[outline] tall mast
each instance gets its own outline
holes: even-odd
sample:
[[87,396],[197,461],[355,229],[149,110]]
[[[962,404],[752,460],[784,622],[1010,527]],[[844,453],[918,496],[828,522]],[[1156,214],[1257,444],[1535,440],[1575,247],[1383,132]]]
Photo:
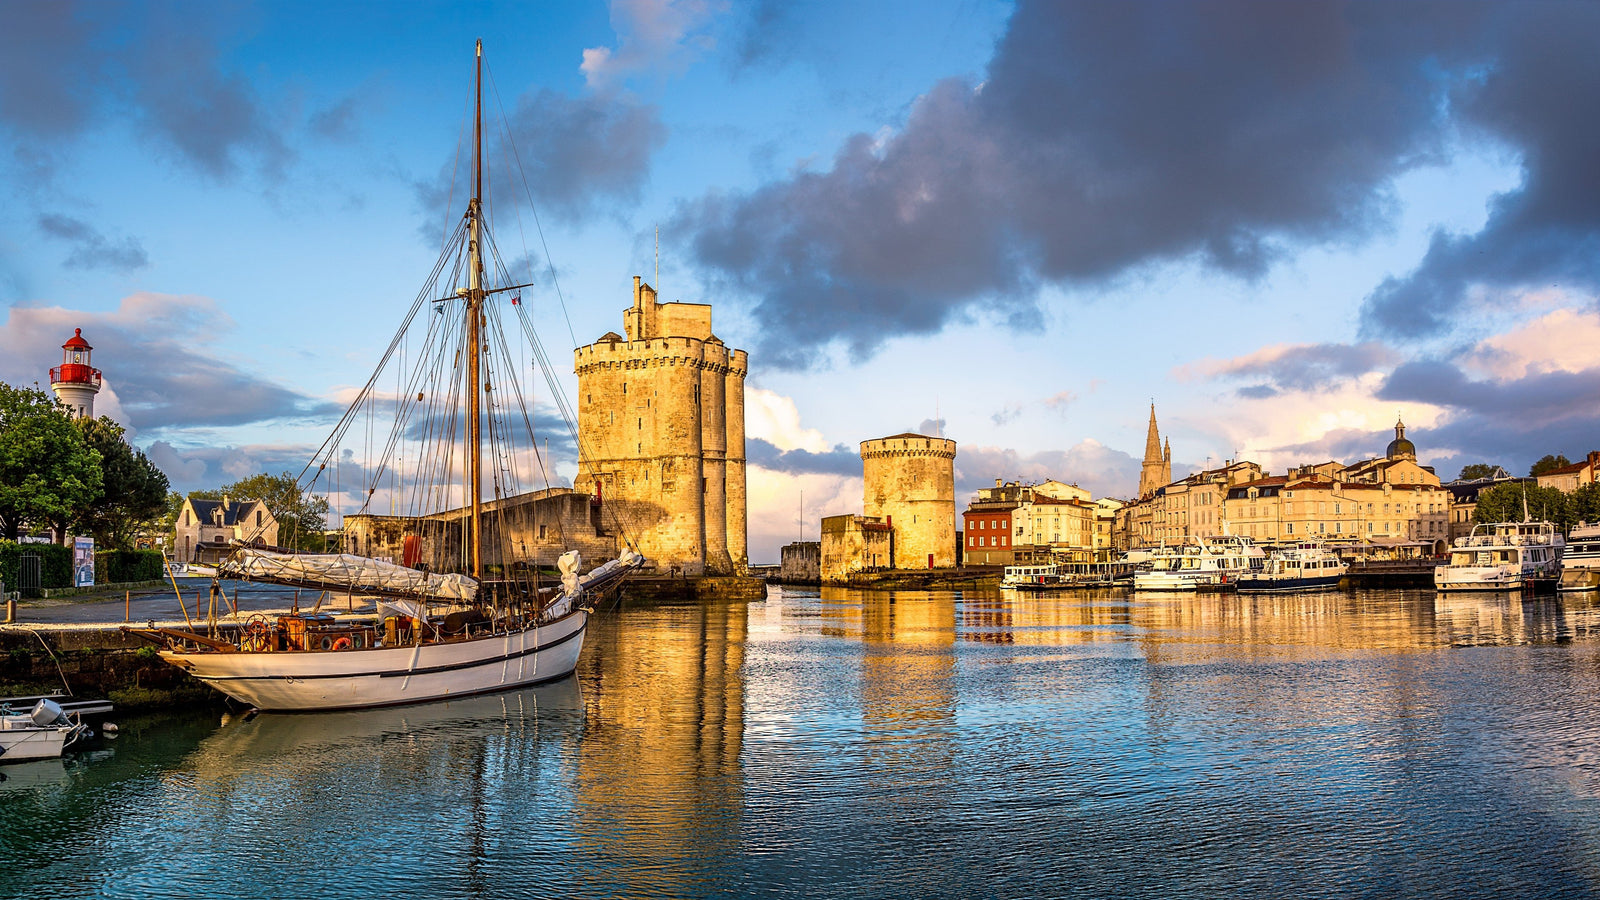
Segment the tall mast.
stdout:
[[468,467],[468,489],[471,507],[470,525],[471,573],[475,579],[482,580],[481,527],[482,504],[481,415],[481,390],[480,353],[483,292],[482,263],[480,244],[482,223],[482,39],[476,43],[476,74],[474,158],[474,193],[469,205],[469,280],[467,301],[468,375],[467,457]]

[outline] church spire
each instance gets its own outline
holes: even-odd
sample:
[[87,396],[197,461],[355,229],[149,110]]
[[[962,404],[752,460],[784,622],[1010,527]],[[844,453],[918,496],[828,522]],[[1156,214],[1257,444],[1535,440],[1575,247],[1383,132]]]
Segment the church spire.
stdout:
[[1170,441],[1163,447],[1157,423],[1154,406],[1152,401],[1144,458],[1141,470],[1138,494],[1142,497],[1171,482],[1170,470]]

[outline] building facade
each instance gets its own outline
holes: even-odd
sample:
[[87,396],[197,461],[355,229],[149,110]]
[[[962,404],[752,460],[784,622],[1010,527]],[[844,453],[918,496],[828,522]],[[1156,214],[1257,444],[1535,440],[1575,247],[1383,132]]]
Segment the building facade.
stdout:
[[174,560],[183,563],[216,563],[231,553],[235,541],[276,547],[279,537],[279,528],[277,520],[265,503],[258,500],[235,500],[225,495],[221,500],[208,500],[190,497],[185,500],[174,523]]
[[748,564],[744,392],[748,363],[747,352],[728,348],[713,332],[709,305],[658,302],[655,290],[635,276],[633,304],[624,314],[626,337],[611,333],[575,351],[581,456],[575,488],[596,497],[608,522],[613,522],[659,570],[691,575],[739,573]]
[[1597,479],[1597,471],[1600,471],[1600,451],[1590,451],[1584,459],[1572,464],[1552,470],[1536,477],[1537,484],[1542,487],[1553,487],[1566,493],[1570,493],[1585,485],[1595,483]]
[[910,433],[860,442],[864,484],[863,508],[865,517],[883,520],[893,527],[895,545],[892,566],[899,569],[950,568],[956,566],[956,542],[954,480],[955,440]]

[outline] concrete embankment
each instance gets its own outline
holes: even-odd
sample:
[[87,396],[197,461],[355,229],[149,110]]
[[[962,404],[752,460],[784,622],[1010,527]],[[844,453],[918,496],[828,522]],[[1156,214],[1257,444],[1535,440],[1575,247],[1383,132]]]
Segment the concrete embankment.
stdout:
[[715,601],[759,601],[766,597],[766,582],[758,578],[738,576],[704,576],[687,578],[659,577],[632,577],[625,583],[620,596],[621,605],[689,603]]
[[78,699],[108,699],[121,711],[166,707],[220,704],[222,696],[161,659],[147,643],[123,634],[118,626],[35,626],[0,627],[0,696],[21,696],[67,690]]
[[[867,590],[977,590],[998,588],[1002,574],[1001,568],[984,568],[929,570],[895,570],[852,574],[847,582],[826,585]],[[818,581],[796,581],[773,578],[770,583],[802,587],[822,587]]]

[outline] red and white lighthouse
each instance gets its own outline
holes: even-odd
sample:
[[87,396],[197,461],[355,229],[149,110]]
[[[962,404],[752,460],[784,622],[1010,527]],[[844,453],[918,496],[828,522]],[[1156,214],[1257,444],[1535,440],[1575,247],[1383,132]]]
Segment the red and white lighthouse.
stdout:
[[75,334],[63,346],[63,357],[61,366],[50,369],[51,386],[59,401],[69,407],[74,418],[94,418],[94,398],[101,387],[102,377],[101,372],[90,365],[92,346],[81,336],[81,329],[75,329]]

